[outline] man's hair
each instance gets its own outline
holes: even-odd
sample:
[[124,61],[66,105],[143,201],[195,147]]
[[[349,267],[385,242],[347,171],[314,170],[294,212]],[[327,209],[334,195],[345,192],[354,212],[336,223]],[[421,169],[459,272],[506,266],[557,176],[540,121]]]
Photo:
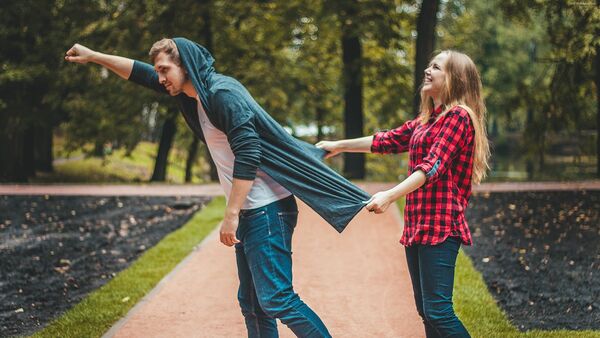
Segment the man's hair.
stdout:
[[153,64],[159,53],[163,52],[170,57],[171,61],[172,61],[179,66],[181,66],[181,61],[177,47],[175,43],[172,39],[164,38],[154,43],[149,52],[151,60]]

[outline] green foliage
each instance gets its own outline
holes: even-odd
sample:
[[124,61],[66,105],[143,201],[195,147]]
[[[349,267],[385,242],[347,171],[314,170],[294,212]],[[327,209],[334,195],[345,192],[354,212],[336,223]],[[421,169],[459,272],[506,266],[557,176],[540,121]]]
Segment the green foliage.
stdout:
[[[395,127],[415,116],[411,110],[415,25],[420,3],[413,1],[389,0],[330,1],[316,0],[266,1],[253,2],[216,0],[204,2],[189,0],[92,2],[27,0],[3,3],[0,15],[0,37],[4,47],[0,52],[0,137],[18,149],[32,126],[54,128],[60,124],[66,133],[65,149],[76,150],[89,143],[96,146],[85,151],[92,154],[107,143],[130,152],[141,140],[156,140],[164,119],[177,113],[174,101],[126,82],[96,65],[85,66],[65,63],[61,57],[73,43],[78,42],[100,51],[148,61],[147,53],[152,43],[164,37],[184,36],[203,44],[210,43],[217,71],[238,78],[273,117],[300,137],[305,126],[318,127],[321,138],[334,139],[344,136],[341,37],[342,23],[355,30],[361,41],[365,123],[364,134]],[[508,161],[525,162],[530,171],[546,172],[559,139],[573,140],[559,150],[578,156],[594,154],[594,142],[587,142],[589,130],[595,123],[594,59],[599,41],[600,12],[592,2],[531,0],[523,1],[490,1],[456,0],[442,2],[437,28],[439,49],[454,48],[464,51],[472,57],[481,71],[489,114],[488,129],[493,140]],[[191,133],[180,120],[175,142],[183,150],[191,143]],[[367,174],[378,179],[404,173],[405,167],[391,174],[370,159],[366,165],[376,171]]]
[[335,34],[336,24],[321,13],[320,9],[322,5],[321,1],[255,2],[216,2],[214,8],[215,26],[222,28],[215,31],[214,53],[217,71],[234,77],[247,87],[261,105],[281,124],[293,128],[300,124],[306,124],[318,120],[317,115],[322,113],[321,124],[338,124],[341,110],[340,92],[337,82],[340,72],[341,58],[336,55],[340,47]]
[[[481,72],[488,111],[488,130],[502,158],[508,158],[508,162],[524,162],[529,172],[528,178],[544,178],[544,173],[560,170],[552,166],[550,156],[560,156],[566,152],[577,157],[594,154],[594,146],[587,143],[585,132],[595,125],[596,110],[593,63],[596,46],[600,44],[600,39],[594,31],[600,24],[600,12],[592,2],[554,1],[483,1],[466,0],[447,3],[439,30],[441,49],[454,48],[464,51],[473,58]],[[576,158],[571,166],[586,172]],[[520,136],[516,141],[512,136],[515,132]],[[506,139],[511,143],[504,147]],[[583,175],[572,175],[568,177],[580,177]],[[552,175],[555,179],[562,176]]]

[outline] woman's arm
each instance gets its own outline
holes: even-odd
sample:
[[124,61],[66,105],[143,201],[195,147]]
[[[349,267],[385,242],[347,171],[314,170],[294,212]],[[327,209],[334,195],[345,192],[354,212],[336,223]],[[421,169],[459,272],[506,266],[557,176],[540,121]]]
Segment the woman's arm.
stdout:
[[379,192],[373,195],[373,196],[369,201],[365,208],[368,210],[379,214],[385,212],[391,203],[419,188],[426,182],[426,176],[424,172],[420,170],[415,170],[409,177],[393,188],[388,190]]
[[316,147],[320,148],[327,151],[329,153],[324,158],[329,158],[343,152],[352,152],[367,153],[371,152],[371,147],[373,139],[373,136],[360,137],[362,138],[349,139],[334,141],[321,141],[316,144]]
[[388,131],[377,132],[373,135],[354,139],[348,139],[336,141],[321,141],[316,144],[317,147],[329,152],[324,158],[330,158],[342,152],[380,153],[401,153],[407,151],[409,146],[409,142],[415,127],[416,120],[409,120],[399,127]]

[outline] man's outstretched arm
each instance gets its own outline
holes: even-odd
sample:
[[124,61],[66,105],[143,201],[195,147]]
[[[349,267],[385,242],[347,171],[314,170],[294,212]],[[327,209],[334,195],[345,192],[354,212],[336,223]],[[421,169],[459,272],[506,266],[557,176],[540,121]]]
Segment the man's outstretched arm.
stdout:
[[154,90],[160,93],[168,93],[165,87],[159,82],[157,73],[151,65],[143,62],[120,56],[101,53],[90,49],[80,44],[76,44],[65,54],[65,60],[71,62],[85,64],[89,62],[95,63],[105,67],[126,80],[134,82],[143,86]]
[[75,44],[66,52],[65,59],[66,61],[84,64],[90,62],[98,64],[110,70],[124,79],[129,79],[134,65],[134,60],[120,56],[105,54],[92,50],[80,44]]

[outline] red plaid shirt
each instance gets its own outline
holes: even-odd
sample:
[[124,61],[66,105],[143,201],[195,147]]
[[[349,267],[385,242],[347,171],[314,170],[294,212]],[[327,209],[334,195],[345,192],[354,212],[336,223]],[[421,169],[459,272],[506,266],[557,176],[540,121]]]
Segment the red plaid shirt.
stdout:
[[406,203],[404,217],[405,223],[400,243],[406,246],[414,244],[435,245],[441,243],[449,236],[460,237],[463,244],[472,245],[471,235],[464,214],[471,192],[471,180],[473,163],[474,129],[467,111],[459,107],[454,107],[436,121],[442,110],[440,105],[432,114],[432,118],[424,125],[417,119],[408,121],[397,129],[375,133],[371,149],[372,153],[394,153],[409,152],[409,175],[418,170],[423,171],[427,177],[424,185],[406,196]]

